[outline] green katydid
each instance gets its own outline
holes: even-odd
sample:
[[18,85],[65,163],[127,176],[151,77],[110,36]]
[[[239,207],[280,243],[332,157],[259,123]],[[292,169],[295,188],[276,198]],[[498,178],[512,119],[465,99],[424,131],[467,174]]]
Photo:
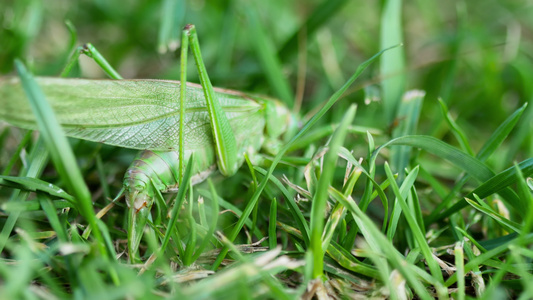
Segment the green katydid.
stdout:
[[[230,90],[214,89],[211,85],[201,58],[199,46],[194,27],[189,26],[184,29],[181,58],[182,62],[181,81],[151,80],[98,80],[43,78],[37,79],[67,136],[124,147],[143,150],[128,169],[124,182],[127,203],[130,208],[128,235],[128,249],[131,259],[135,256],[155,196],[162,192],[175,191],[179,185],[184,164],[194,152],[193,184],[200,182],[217,167],[223,175],[232,175],[243,162],[245,152],[252,154],[258,151],[261,147],[273,149],[272,145],[296,122],[286,106],[275,100]],[[35,118],[28,104],[19,80],[14,78],[0,79],[0,119],[23,128],[36,129]],[[284,153],[333,105],[369,64],[386,50],[382,50],[361,65],[347,83],[329,99],[322,109],[279,152]],[[185,64],[189,40],[200,76],[201,85],[186,83]],[[265,186],[262,182],[250,203],[256,201],[257,195]],[[271,169],[279,162],[279,153]],[[333,127],[327,127],[324,133],[331,131]]]
[[[123,147],[142,150],[127,171],[124,178],[126,201],[130,209],[128,244],[130,256],[135,255],[156,193],[176,191],[181,181],[183,167],[194,152],[192,185],[201,182],[217,168],[225,176],[233,175],[244,161],[244,151],[251,155],[260,150],[265,141],[278,139],[286,130],[291,120],[289,110],[278,101],[236,91],[213,88],[211,84],[201,57],[198,40],[193,25],[187,25],[183,32],[181,59],[182,63],[181,81],[153,80],[97,80],[50,78],[37,78],[37,82],[46,96],[67,136]],[[18,78],[2,78],[0,82],[0,119],[22,128],[37,129],[34,117]],[[189,41],[200,77],[201,85],[186,82],[186,59]]]

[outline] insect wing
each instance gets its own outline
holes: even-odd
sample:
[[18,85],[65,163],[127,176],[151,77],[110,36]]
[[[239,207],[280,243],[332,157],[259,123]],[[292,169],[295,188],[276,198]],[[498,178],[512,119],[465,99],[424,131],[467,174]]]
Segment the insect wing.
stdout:
[[[176,81],[150,80],[93,80],[79,79],[37,78],[38,83],[44,92],[67,136],[128,148],[158,150],[162,151],[177,150],[178,146],[179,118],[179,91],[180,83]],[[242,146],[254,130],[260,135],[265,124],[261,105],[239,92],[217,89],[216,93],[221,105]],[[213,145],[204,96],[199,85],[188,83],[184,130],[186,151]],[[30,129],[37,129],[35,119],[18,78],[6,78],[0,80],[0,119],[19,127]]]

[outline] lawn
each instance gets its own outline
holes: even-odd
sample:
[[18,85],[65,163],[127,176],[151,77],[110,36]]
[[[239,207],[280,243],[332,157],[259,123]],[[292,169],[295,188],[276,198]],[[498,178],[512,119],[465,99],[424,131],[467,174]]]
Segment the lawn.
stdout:
[[[0,299],[388,299],[533,298],[533,233],[533,102],[533,56],[533,5],[527,1],[350,1],[342,0],[282,1],[184,1],[180,0],[76,1],[6,0],[0,7]],[[186,24],[195,24],[207,76],[218,91],[214,118],[199,84],[208,86],[194,59],[195,40],[181,37]],[[128,182],[132,162],[152,168]],[[189,43],[188,60],[182,60],[183,43]],[[186,73],[187,91],[177,83]],[[177,150],[183,132],[184,151]],[[185,160],[164,161],[184,154]],[[139,162],[140,149],[147,158]],[[187,107],[180,118],[180,107]]]

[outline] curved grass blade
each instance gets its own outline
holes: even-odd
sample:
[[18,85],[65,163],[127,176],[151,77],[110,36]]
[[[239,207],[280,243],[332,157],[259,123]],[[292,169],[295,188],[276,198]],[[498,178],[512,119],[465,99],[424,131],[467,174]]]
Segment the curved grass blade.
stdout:
[[74,197],[70,195],[60,188],[52,184],[36,178],[30,177],[26,177],[6,176],[0,175],[0,185],[7,186],[33,192],[44,192],[52,196],[65,199],[72,203],[76,202]]
[[[31,151],[29,157],[30,164],[28,168],[22,170],[20,174],[23,176],[34,177],[39,177],[48,162],[48,151],[44,145],[44,140],[40,137]],[[2,230],[0,233],[0,252],[3,251],[15,225],[20,215],[21,211],[16,211],[9,214],[9,215],[3,226]],[[25,203],[30,193],[26,191],[15,190],[9,200],[6,204],[10,203],[17,204]]]
[[[494,172],[487,167],[487,166],[477,159],[433,137],[419,135],[421,136],[406,136],[397,138],[390,141],[379,147],[373,154],[374,160],[382,148],[393,145],[406,145],[421,148],[437,156],[449,161],[466,172],[479,181],[483,182],[488,180],[495,176]],[[499,191],[499,193],[511,208],[515,208],[520,215],[524,215],[524,204],[516,194],[515,192],[508,188],[504,188]]]
[[475,201],[465,197],[466,202],[479,211],[490,217],[503,227],[508,231],[512,231],[517,233],[521,233],[522,229],[521,225],[505,218],[479,198],[475,193],[474,195]]
[[[501,124],[488,139],[476,156],[482,162],[486,161],[490,156],[503,142],[515,127],[527,107],[527,103],[518,109]],[[443,208],[448,207],[449,203],[466,182],[469,177],[466,174],[454,187],[452,191],[448,195],[441,197],[444,199],[432,212],[427,219],[430,220],[435,218]]]
[[[474,193],[482,199],[496,193],[500,193],[513,184],[517,182],[517,171],[514,166],[503,171],[487,180],[466,196],[471,198]],[[458,202],[448,209],[437,216],[431,217],[428,218],[426,223],[436,221],[441,219],[460,210],[469,204],[464,200]],[[533,158],[529,158],[519,163],[518,167],[524,176],[531,176],[533,173]],[[522,214],[527,213],[526,209]],[[518,199],[515,193],[514,195]]]
[[78,47],[76,47],[77,37],[77,32],[75,27],[73,23],[69,20],[65,20],[65,25],[69,32],[70,36],[69,45],[66,51],[66,55],[64,57],[68,58],[66,61],[62,61],[62,65],[65,65],[61,72],[60,77],[67,77],[76,63],[78,62],[78,59],[81,52],[80,52]]
[[[20,61],[16,60],[15,65],[33,110],[42,135],[45,142],[50,151],[50,155],[61,177],[64,181],[69,189],[76,197],[78,208],[93,229],[94,236],[97,242],[97,246],[101,254],[110,259],[114,259],[106,245],[100,228],[97,224],[97,219],[93,209],[89,191],[82,177],[73,154],[60,126],[55,118],[53,110],[46,101],[43,93],[31,75]],[[113,280],[118,280],[115,276]]]
[[453,119],[449,112],[447,105],[441,100],[443,99],[438,99],[439,103],[441,107],[442,114],[443,114],[445,119],[452,131],[460,145],[463,151],[464,151],[470,155],[474,157],[474,153],[469,144],[468,139],[465,133]]

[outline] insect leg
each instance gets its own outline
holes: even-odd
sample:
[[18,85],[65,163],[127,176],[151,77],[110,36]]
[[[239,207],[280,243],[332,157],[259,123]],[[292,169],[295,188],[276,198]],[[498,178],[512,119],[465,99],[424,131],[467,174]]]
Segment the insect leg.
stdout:
[[144,228],[146,224],[146,221],[150,213],[150,208],[145,206],[137,210],[132,207],[129,208],[128,217],[128,242],[127,240],[128,248],[128,254],[130,262],[134,263],[138,259],[137,255],[137,251],[141,241],[143,234]]
[[188,35],[183,31],[181,44],[180,69],[180,103],[179,136],[179,150],[178,148],[179,162],[178,178],[181,182],[183,176],[184,164],[184,130],[185,108],[186,91],[187,79],[187,65],[188,43]]
[[60,77],[67,77],[70,72],[72,68],[78,60],[80,55],[84,54],[93,59],[103,70],[110,78],[115,79],[124,79],[107,61],[100,53],[90,42],[84,45],[76,48],[74,52],[69,59],[66,66],[61,73]]
[[220,171],[223,175],[228,176],[233,175],[239,169],[236,138],[227,118],[216,97],[202,58],[198,39],[194,25],[189,24],[185,28],[183,33],[189,37],[189,41],[191,45],[191,50],[196,62],[201,83],[204,93],[208,110],[217,160],[217,164]]

